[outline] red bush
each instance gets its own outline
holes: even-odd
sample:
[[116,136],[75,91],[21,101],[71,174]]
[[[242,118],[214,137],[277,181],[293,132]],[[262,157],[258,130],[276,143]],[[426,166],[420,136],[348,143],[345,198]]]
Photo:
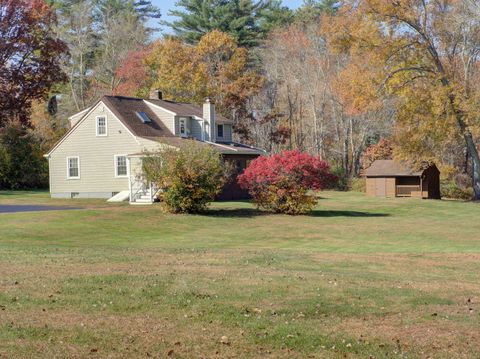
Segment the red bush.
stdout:
[[292,214],[304,213],[312,209],[316,203],[315,195],[309,194],[309,190],[321,190],[336,181],[336,176],[332,175],[328,164],[319,158],[299,151],[286,151],[282,153],[270,156],[263,156],[255,159],[238,179],[240,186],[248,190],[254,201],[259,207],[276,212]]

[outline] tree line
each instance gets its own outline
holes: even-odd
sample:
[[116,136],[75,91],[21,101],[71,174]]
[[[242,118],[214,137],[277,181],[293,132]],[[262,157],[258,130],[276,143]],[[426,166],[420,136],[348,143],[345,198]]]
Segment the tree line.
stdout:
[[[150,1],[116,0],[0,0],[0,35],[6,39],[0,50],[1,75],[0,128],[16,120],[44,151],[68,128],[66,117],[89,106],[104,94],[146,97],[152,88],[160,88],[167,99],[200,103],[208,96],[214,100],[220,113],[234,119],[238,139],[276,154],[287,149],[305,151],[329,161],[335,174],[347,183],[348,179],[360,176],[371,153],[378,153],[413,162],[416,167],[432,161],[440,166],[445,181],[466,188],[473,188],[476,198],[480,198],[479,115],[480,6],[473,0],[426,1],[422,0],[343,0],[307,0],[296,10],[289,9],[279,0],[179,0],[171,14],[175,20],[164,22],[159,11]],[[31,49],[17,49],[11,28],[18,29],[18,35],[28,37],[40,55],[31,56]],[[161,34],[155,23],[171,28],[169,32]],[[42,81],[33,81],[35,74],[42,74]],[[391,151],[381,151],[386,142]],[[30,31],[38,26],[44,32]]]

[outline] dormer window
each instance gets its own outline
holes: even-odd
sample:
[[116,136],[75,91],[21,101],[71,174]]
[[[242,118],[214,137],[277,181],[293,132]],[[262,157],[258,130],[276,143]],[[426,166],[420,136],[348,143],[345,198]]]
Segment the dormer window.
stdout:
[[105,116],[97,116],[96,119],[96,136],[107,136],[107,120]]

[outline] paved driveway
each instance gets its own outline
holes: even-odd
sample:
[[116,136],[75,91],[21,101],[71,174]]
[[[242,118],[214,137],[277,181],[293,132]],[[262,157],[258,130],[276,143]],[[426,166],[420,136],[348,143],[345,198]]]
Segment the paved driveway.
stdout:
[[77,209],[79,208],[60,206],[35,205],[0,205],[0,213],[7,213],[30,212],[43,211],[62,210],[68,210]]

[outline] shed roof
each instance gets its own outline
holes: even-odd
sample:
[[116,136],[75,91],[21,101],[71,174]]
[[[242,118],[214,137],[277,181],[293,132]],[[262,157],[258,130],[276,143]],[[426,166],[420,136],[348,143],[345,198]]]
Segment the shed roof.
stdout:
[[365,172],[366,177],[373,176],[421,176],[425,170],[415,170],[409,165],[403,162],[399,162],[394,160],[375,160],[372,164]]

